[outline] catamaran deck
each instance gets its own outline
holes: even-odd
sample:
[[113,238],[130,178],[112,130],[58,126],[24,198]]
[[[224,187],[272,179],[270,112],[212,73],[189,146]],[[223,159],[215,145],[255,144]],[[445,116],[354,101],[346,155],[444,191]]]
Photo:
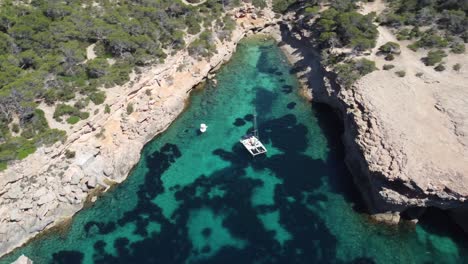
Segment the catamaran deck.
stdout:
[[253,136],[247,136],[241,139],[240,141],[249,152],[254,156],[262,154],[267,152],[267,150],[264,145],[260,142],[258,138],[252,135]]

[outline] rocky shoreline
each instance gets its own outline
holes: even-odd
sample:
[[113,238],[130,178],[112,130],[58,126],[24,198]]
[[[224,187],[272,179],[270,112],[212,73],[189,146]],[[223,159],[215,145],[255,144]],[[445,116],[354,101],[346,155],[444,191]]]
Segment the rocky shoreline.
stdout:
[[[184,109],[191,90],[203,81],[229,59],[234,52],[239,41],[249,33],[274,24],[273,12],[265,12],[264,16],[251,21],[244,19],[238,22],[230,41],[222,42],[216,39],[217,51],[210,59],[198,60],[190,57],[187,50],[183,50],[167,58],[164,64],[144,69],[142,73],[133,76],[131,81],[120,89],[118,99],[111,103],[111,113],[98,115],[72,133],[64,144],[59,143],[47,148],[42,148],[24,160],[14,163],[0,174],[0,257],[19,247],[40,233],[65,221],[82,209],[86,201],[96,201],[98,193],[108,190],[111,185],[123,182],[139,159],[144,145],[168,127]],[[66,150],[76,153],[74,158],[66,158]],[[130,103],[135,110],[129,114],[126,109]]]

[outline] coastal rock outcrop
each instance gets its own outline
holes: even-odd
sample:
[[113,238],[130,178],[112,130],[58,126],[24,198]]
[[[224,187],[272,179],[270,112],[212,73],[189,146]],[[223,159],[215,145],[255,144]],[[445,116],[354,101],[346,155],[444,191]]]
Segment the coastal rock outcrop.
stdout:
[[[398,222],[400,218],[395,215],[413,209],[429,207],[435,207],[447,210],[467,209],[468,187],[468,102],[468,91],[465,85],[468,79],[467,70],[459,72],[451,71],[440,73],[425,66],[414,53],[403,46],[400,54],[393,63],[407,72],[406,77],[400,77],[387,71],[375,71],[365,76],[350,88],[345,88],[337,83],[334,73],[320,66],[320,56],[310,49],[310,41],[300,30],[296,31],[288,23],[283,23],[280,29],[275,33],[283,48],[298,71],[301,81],[308,89],[309,96],[315,101],[324,103],[333,107],[342,118],[345,130],[343,140],[346,150],[346,162],[354,177],[356,183],[368,205],[370,212],[387,222]],[[398,41],[387,29],[379,27],[379,36],[377,47],[389,41]],[[465,55],[449,55],[448,62],[461,64],[463,69],[468,68],[468,62]],[[375,55],[377,50],[373,50],[367,57],[375,61],[380,69],[385,61]],[[467,214],[453,214],[462,216]]]

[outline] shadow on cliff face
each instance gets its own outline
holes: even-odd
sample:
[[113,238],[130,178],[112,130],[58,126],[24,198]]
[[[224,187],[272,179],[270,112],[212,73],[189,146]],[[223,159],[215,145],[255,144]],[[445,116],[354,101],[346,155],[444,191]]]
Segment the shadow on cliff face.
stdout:
[[[313,263],[336,262],[336,252],[337,242],[321,218],[307,207],[327,197],[311,193],[321,187],[323,177],[329,175],[329,165],[320,160],[315,160],[304,154],[305,147],[308,143],[306,137],[309,132],[303,124],[298,123],[294,115],[290,114],[265,122],[259,127],[263,139],[282,151],[282,153],[253,160],[238,143],[229,150],[217,149],[213,154],[230,163],[230,165],[209,175],[201,175],[192,183],[182,187],[176,187],[175,197],[180,205],[174,212],[169,220],[165,218],[160,207],[154,204],[151,200],[166,191],[162,186],[161,175],[183,155],[175,145],[167,144],[146,158],[149,169],[144,182],[139,188],[137,205],[114,224],[96,221],[87,223],[84,227],[87,233],[94,229],[98,233],[104,234],[118,232],[120,227],[133,223],[136,227],[134,233],[143,236],[142,241],[132,242],[124,237],[119,237],[113,241],[114,255],[105,251],[106,243],[102,240],[95,243],[93,257],[94,263]],[[222,226],[235,240],[246,241],[240,247],[227,244],[215,250],[208,245],[200,245],[192,239],[190,218],[192,214],[203,208],[209,208],[215,217],[222,216]],[[249,166],[255,171],[269,170],[277,178],[284,182],[274,186],[274,203],[270,205],[253,205],[252,200],[255,190],[266,183],[262,180],[249,177],[247,170]],[[292,236],[281,244],[275,237],[275,232],[265,228],[260,216],[278,211],[280,224]],[[55,263],[69,263],[72,258],[81,263],[82,253],[62,251],[54,255]],[[161,225],[160,232],[147,233],[148,225],[152,222]],[[207,227],[199,234],[208,240],[214,231]],[[373,263],[370,259],[357,259],[355,263]],[[211,195],[213,190],[223,190],[221,195]]]
[[359,213],[363,213],[367,212],[366,206],[361,194],[355,184],[352,175],[344,162],[346,153],[342,140],[342,136],[344,132],[343,122],[342,121],[332,107],[321,103],[312,103],[312,110],[316,117],[319,125],[325,136],[327,141],[327,145],[330,149],[327,161],[327,167],[335,170],[330,174],[329,181],[331,191],[342,194],[348,204],[352,205],[354,210]]
[[[300,55],[301,59],[294,63],[293,67],[290,72],[292,74],[297,74],[301,72],[308,68],[310,69],[310,72],[305,75],[299,74],[299,78],[306,78],[310,86],[313,87],[312,92],[314,94],[323,92],[325,89],[325,84],[323,78],[325,73],[320,62],[320,55],[312,48],[310,46],[311,41],[307,41],[307,46],[304,41],[298,40],[292,35],[293,31],[289,29],[287,25],[283,24],[280,24],[280,30],[283,43],[277,44],[281,47],[285,43],[289,45],[296,50],[292,55]],[[307,38],[304,36],[300,36],[304,39]],[[293,32],[297,34],[299,32]]]
[[[345,152],[341,137],[344,131],[343,122],[333,108],[325,104],[314,102],[311,107],[313,112],[317,118],[320,127],[326,137],[330,150],[327,162],[328,168],[333,168],[334,172],[330,173],[329,182],[333,192],[342,194],[348,203],[353,205],[353,209],[359,213],[363,213],[367,211],[364,201],[353,180],[353,177],[348,170],[344,162],[345,156]],[[301,59],[294,64],[290,74],[297,74],[308,68],[311,70],[305,75],[298,76],[306,79],[312,89],[313,98],[320,98],[325,90],[325,86],[324,79],[325,73],[320,62],[320,55],[314,49],[310,47],[310,43],[306,46],[303,41],[299,40],[292,36],[292,31],[285,24],[281,24],[280,27],[281,36],[284,43],[279,43],[280,46],[286,43],[296,50],[294,55],[300,54]],[[334,87],[337,91],[340,87]]]

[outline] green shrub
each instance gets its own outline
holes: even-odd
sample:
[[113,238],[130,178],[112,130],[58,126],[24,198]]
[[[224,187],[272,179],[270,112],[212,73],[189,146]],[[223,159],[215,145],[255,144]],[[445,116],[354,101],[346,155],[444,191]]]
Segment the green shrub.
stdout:
[[461,54],[465,53],[465,47],[464,43],[454,43],[451,47],[451,52],[457,54]]
[[7,163],[4,161],[0,161],[0,171],[2,171],[6,169],[7,167]]
[[70,117],[66,119],[67,123],[72,124],[72,125],[77,123],[81,120],[79,116],[70,116]]
[[106,99],[106,95],[105,93],[101,91],[96,91],[98,92],[93,92],[93,93],[89,95],[89,99],[96,105],[98,105],[102,104],[105,100]]
[[24,145],[26,146],[22,146],[19,150],[18,148],[17,155],[17,159],[19,159],[21,160],[25,158],[36,151],[36,147],[33,145]]
[[105,76],[109,71],[109,65],[106,59],[102,58],[97,58],[87,62],[86,68],[87,74],[89,78],[99,78]]
[[448,40],[440,36],[434,31],[429,31],[425,32],[421,38],[416,42],[419,48],[444,48],[448,46]]
[[78,108],[79,109],[83,109],[88,106],[90,100],[88,99],[82,99],[80,100],[76,102],[75,101],[74,107]]
[[453,70],[457,71],[457,72],[461,70],[461,64],[459,63],[457,63],[453,65],[452,68]]
[[111,110],[109,105],[107,104],[106,103],[104,112],[107,114],[109,114]]
[[397,32],[396,36],[398,41],[405,40],[409,40],[411,39],[410,34],[410,33],[409,29],[405,29],[407,28],[403,29]]
[[79,115],[79,117],[83,120],[87,119],[88,118],[90,114],[87,112],[80,112]]
[[447,56],[447,54],[442,50],[437,50],[435,51],[429,51],[426,57],[425,56],[422,60],[425,64],[427,66],[432,66],[442,61],[443,58]]
[[76,154],[75,151],[72,151],[68,149],[66,150],[65,151],[65,156],[67,159],[71,159],[75,157]]
[[44,145],[48,146],[53,144],[54,143],[59,141],[64,142],[66,139],[66,132],[61,130],[55,129],[48,129],[34,138],[35,144],[39,146]]
[[411,50],[415,52],[419,49],[419,47],[417,43],[414,43],[407,46],[407,47]]
[[394,55],[393,54],[390,54],[386,55],[384,59],[387,61],[393,61],[394,59]]
[[394,68],[395,66],[391,64],[386,64],[384,65],[383,66],[383,70],[389,70]]
[[12,131],[15,133],[19,133],[20,129],[20,128],[19,124],[15,123],[13,124],[12,125]]
[[400,54],[400,46],[398,43],[392,42],[387,42],[387,43],[379,47],[379,52],[383,53],[381,54],[387,54],[385,55],[392,54]]
[[422,72],[417,72],[415,75],[415,76],[420,78],[421,76],[422,78],[423,74]]
[[252,0],[252,3],[255,7],[263,9],[264,8],[267,6],[265,0]]
[[335,67],[335,71],[337,74],[337,78],[339,82],[346,87],[351,87],[353,83],[363,76],[368,74],[373,71],[377,70],[376,66],[374,61],[372,61],[365,59],[360,59],[358,60],[353,60],[340,64]]
[[132,114],[134,112],[134,108],[133,103],[129,103],[127,106],[126,111],[128,115]]
[[353,11],[345,11],[347,12],[339,11],[334,8],[330,8],[321,13],[321,17],[316,22],[315,26],[319,34],[320,34],[318,39],[321,46],[327,47],[338,46],[346,46],[354,49],[358,51],[362,51],[373,48],[375,46],[378,33],[376,26],[373,24],[374,14],[363,15]]
[[444,64],[442,63],[439,64],[433,69],[439,72],[444,71],[446,68]]
[[395,73],[397,76],[402,78],[406,76],[406,72],[402,70],[398,71],[395,72]]
[[55,112],[54,110],[53,118],[56,119],[59,117],[66,115],[74,115],[78,116],[80,111],[75,107],[69,105],[63,104],[58,104],[56,107]]
[[273,11],[277,13],[282,13],[286,12],[289,6],[295,2],[295,0],[273,0]]

